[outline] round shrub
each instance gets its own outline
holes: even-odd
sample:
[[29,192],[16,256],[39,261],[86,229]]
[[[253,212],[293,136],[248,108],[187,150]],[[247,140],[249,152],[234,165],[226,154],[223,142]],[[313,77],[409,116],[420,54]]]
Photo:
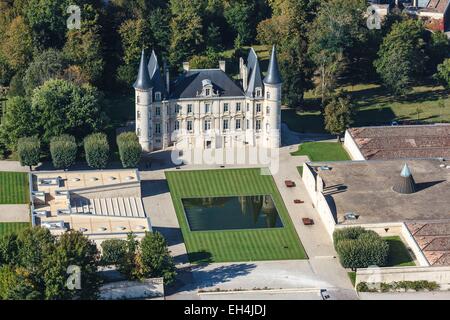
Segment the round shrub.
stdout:
[[125,132],[120,134],[117,138],[117,143],[119,151],[119,155],[124,168],[130,168],[137,167],[141,158],[142,150],[139,140],[137,136],[134,132]]
[[28,167],[34,166],[38,164],[40,159],[40,141],[38,137],[34,136],[35,137],[26,137],[18,139],[18,150],[17,148],[19,160],[22,166],[30,166]]
[[104,169],[107,165],[109,157],[109,146],[106,135],[102,133],[95,133],[88,136],[84,139],[84,145],[86,160],[89,166],[93,168],[100,169]]
[[66,169],[75,163],[77,152],[77,145],[74,137],[70,135],[63,135],[52,138],[50,144],[50,151],[54,167],[59,169],[60,168]]

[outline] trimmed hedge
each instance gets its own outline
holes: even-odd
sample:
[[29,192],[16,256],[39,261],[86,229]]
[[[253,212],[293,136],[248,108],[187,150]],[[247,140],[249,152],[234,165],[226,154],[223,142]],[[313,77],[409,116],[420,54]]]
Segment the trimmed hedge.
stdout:
[[103,169],[107,166],[109,158],[109,146],[106,134],[100,133],[95,133],[88,136],[84,138],[84,147],[86,160],[89,166],[93,168],[99,169]]
[[132,168],[137,167],[141,159],[142,149],[137,136],[134,132],[124,132],[117,136],[117,144],[118,146],[120,159],[124,168]]
[[52,159],[53,165],[56,168],[60,169],[60,168],[64,169],[68,168],[75,163],[76,158],[77,154],[77,146],[76,141],[74,136],[68,135],[62,135],[57,137],[53,137],[50,142],[50,151]]
[[342,266],[353,270],[359,268],[365,268],[375,265],[381,267],[386,265],[389,252],[389,246],[387,242],[379,236],[376,232],[359,227],[348,227],[350,228],[336,229],[333,235],[335,248],[339,256]]
[[108,239],[101,243],[102,252],[101,263],[104,265],[113,265],[117,266],[121,263],[125,256],[127,252],[127,241],[120,239]]
[[440,285],[435,282],[431,281],[421,280],[416,281],[403,281],[387,283],[379,283],[378,288],[373,286],[374,285],[369,286],[369,284],[365,282],[359,282],[356,288],[358,292],[376,292],[407,291],[411,290],[418,291],[423,291],[425,290],[430,291],[434,291],[440,289]]
[[40,158],[40,139],[36,136],[31,137],[26,137],[18,139],[18,154],[19,160],[22,166],[29,166],[29,167],[38,165]]

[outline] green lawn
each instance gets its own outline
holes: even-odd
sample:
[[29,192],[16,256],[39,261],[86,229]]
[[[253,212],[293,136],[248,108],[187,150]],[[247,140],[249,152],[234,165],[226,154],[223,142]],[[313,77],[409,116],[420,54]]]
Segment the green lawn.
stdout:
[[28,174],[24,173],[14,172],[0,172],[0,204],[25,204],[29,202],[28,178]]
[[356,281],[356,272],[352,271],[353,272],[347,272],[347,274],[354,288]]
[[340,143],[330,142],[308,142],[300,145],[297,151],[291,153],[292,156],[300,156],[304,155],[308,156],[311,161],[334,161],[351,160],[349,156],[343,147]]
[[[294,228],[280,194],[271,176],[261,175],[259,169],[225,169],[221,170],[187,171],[166,171],[166,175],[175,209],[189,256],[190,261],[195,263],[206,262],[227,262],[295,259],[306,259],[307,255]],[[271,195],[274,201],[284,226],[283,228],[269,229],[210,231],[190,231],[184,212],[181,199],[185,197],[253,195],[260,195],[263,194]]]
[[8,223],[0,223],[0,237],[2,237],[4,235],[10,234],[10,233],[19,231],[29,226],[31,224],[24,222],[10,222]]
[[[352,126],[357,127],[361,126],[382,125],[390,124],[393,121],[418,121],[422,123],[450,122],[450,94],[440,86],[418,86],[413,88],[412,92],[405,97],[400,98],[392,95],[384,88],[377,84],[359,84],[352,86],[346,86],[340,87],[349,93],[356,107],[355,121]],[[282,121],[286,123],[291,130],[302,132],[324,132],[324,121],[320,111],[320,100],[310,91],[305,94],[305,103],[303,107],[304,111],[300,112],[293,110],[282,110]],[[444,108],[440,108],[440,102],[444,102]],[[422,111],[417,115],[417,107]]]
[[388,259],[387,267],[404,266],[416,266],[411,256],[403,242],[399,236],[392,236],[390,237],[383,237],[383,239],[387,241],[390,247]]

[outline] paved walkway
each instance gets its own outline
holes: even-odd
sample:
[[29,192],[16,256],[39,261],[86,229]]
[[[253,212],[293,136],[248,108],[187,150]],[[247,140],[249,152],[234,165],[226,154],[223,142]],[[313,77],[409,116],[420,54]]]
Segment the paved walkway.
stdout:
[[0,171],[17,172],[29,172],[29,169],[30,168],[21,166],[19,162],[17,161],[12,161],[0,160]]
[[19,205],[14,204],[10,205],[6,205],[0,205],[0,222],[29,222],[30,220],[30,212],[29,205],[27,204],[17,204]]

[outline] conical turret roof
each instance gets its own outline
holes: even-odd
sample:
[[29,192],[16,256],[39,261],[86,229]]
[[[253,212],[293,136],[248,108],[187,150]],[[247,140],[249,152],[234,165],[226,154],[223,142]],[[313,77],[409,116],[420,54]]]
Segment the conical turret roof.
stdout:
[[264,83],[267,84],[278,84],[282,83],[282,81],[279,69],[276,52],[275,46],[273,46],[267,74],[265,78],[264,79]]
[[151,87],[151,81],[148,68],[144,50],[142,50],[141,59],[138,74],[137,79],[133,86],[135,89],[146,90],[150,89]]

